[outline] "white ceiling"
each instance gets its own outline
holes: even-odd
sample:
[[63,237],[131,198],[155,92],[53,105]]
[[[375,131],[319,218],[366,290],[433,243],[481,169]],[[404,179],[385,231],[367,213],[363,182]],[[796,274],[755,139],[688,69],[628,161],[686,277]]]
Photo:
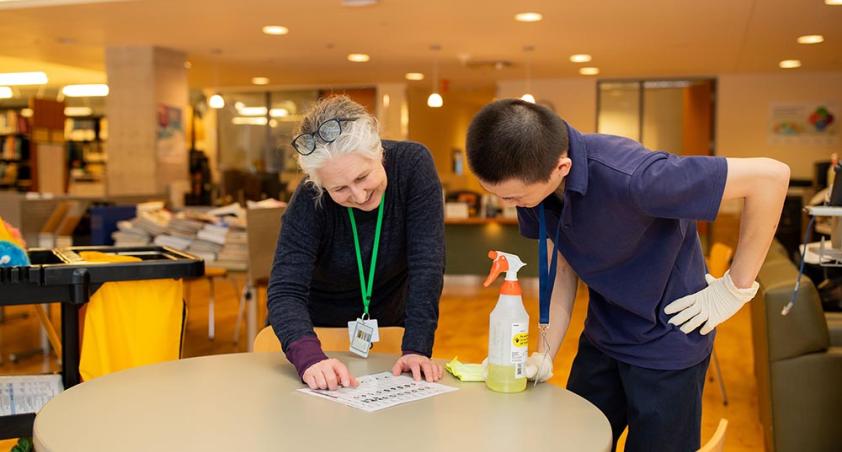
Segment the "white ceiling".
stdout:
[[[268,76],[273,84],[349,84],[402,81],[405,71],[423,72],[428,79],[413,84],[429,84],[434,59],[439,59],[441,77],[450,80],[451,87],[489,85],[497,80],[525,78],[527,55],[523,46],[535,46],[530,55],[532,78],[580,77],[577,65],[567,59],[573,53],[591,53],[602,78],[700,76],[739,72],[777,72],[780,59],[801,59],[803,67],[794,71],[842,71],[842,6],[826,6],[823,0],[608,0],[597,1],[429,0],[381,0],[378,5],[358,8],[343,7],[340,0],[153,0],[104,1],[58,0],[59,6],[45,6],[56,0],[0,0],[0,56],[28,60],[36,71],[42,62],[103,71],[105,46],[159,46],[183,50],[193,64],[190,75],[191,86],[248,86],[252,76]],[[513,15],[525,11],[540,11],[545,19],[536,23],[514,22]],[[797,35],[824,34],[825,43],[809,46],[796,44]],[[512,61],[511,68],[497,70],[490,66],[472,68],[463,62]],[[284,25],[290,30],[287,36],[268,36],[261,32],[262,25]],[[368,52],[372,61],[363,64],[347,62],[347,53]],[[0,72],[23,69],[18,65],[0,57]],[[442,46],[439,52],[430,51],[432,43]],[[221,49],[221,56],[214,56],[213,49]]]

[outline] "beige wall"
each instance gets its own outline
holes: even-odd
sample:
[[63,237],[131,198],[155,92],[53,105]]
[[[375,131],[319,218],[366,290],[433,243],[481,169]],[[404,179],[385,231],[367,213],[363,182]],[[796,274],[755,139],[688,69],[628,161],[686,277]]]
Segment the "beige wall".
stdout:
[[[773,145],[768,143],[770,104],[780,102],[834,102],[842,105],[842,72],[826,73],[720,75],[718,85],[717,130],[717,154],[734,157],[768,156],[785,162],[790,166],[793,178],[813,179],[813,161],[828,160],[832,152],[842,152],[842,139],[834,146],[811,145],[806,146],[786,145]],[[837,116],[836,121],[842,120]]]
[[[814,161],[828,159],[832,151],[842,153],[842,141],[832,146],[815,146],[769,145],[767,135],[769,120],[770,104],[780,102],[830,102],[842,105],[842,72],[814,73],[797,73],[773,73],[718,76],[716,123],[716,155],[735,157],[771,157],[789,164],[794,178],[812,179]],[[553,103],[557,112],[580,131],[590,132],[594,130],[596,111],[596,80],[591,78],[537,80],[532,82],[532,91],[539,102],[546,99]],[[523,94],[524,84],[522,80],[498,82],[497,97],[518,97]]]
[[[538,103],[551,105],[556,112],[576,129],[583,132],[594,132],[596,124],[596,79],[590,78],[571,78],[569,79],[544,79],[531,81],[531,90]],[[524,94],[525,83],[521,80],[502,81],[497,84],[497,98],[503,98],[519,97]]]
[[[427,97],[430,93],[429,87],[411,88],[407,90],[408,96],[409,120],[408,139],[419,142],[427,146],[432,152],[439,175],[446,190],[471,190],[483,193],[483,191],[475,176],[471,174],[464,157],[467,129],[471,120],[481,107],[491,101],[494,95],[494,87],[471,90],[452,90],[443,94],[444,106],[440,108],[429,108],[426,104]],[[465,170],[465,174],[461,176],[454,174],[452,158],[454,148],[462,151]]]

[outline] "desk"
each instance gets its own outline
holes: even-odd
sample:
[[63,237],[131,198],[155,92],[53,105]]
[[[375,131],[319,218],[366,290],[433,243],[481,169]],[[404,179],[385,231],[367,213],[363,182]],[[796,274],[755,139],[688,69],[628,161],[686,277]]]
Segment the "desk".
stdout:
[[[372,413],[368,413],[295,391],[302,386],[292,366],[279,353],[243,353],[195,358],[130,369],[78,385],[53,398],[38,414],[34,428],[34,443],[38,452],[186,450],[219,451],[341,450],[346,452],[463,450],[506,451],[546,450],[609,451],[612,437],[608,421],[593,405],[569,391],[545,383],[519,394],[501,394],[488,391],[482,383],[460,383],[447,373],[442,383],[459,387],[458,391]],[[345,362],[356,376],[390,370],[395,356],[375,353],[366,360],[344,353],[330,353]]]

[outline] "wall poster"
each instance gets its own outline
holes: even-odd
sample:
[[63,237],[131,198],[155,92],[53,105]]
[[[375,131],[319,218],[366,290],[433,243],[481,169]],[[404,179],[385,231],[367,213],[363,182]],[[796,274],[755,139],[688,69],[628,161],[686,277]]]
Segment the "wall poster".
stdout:
[[840,133],[839,118],[840,111],[839,104],[834,102],[814,102],[812,103],[774,103],[770,105],[770,125],[768,133],[769,144],[781,145],[780,144],[831,146],[839,144]]

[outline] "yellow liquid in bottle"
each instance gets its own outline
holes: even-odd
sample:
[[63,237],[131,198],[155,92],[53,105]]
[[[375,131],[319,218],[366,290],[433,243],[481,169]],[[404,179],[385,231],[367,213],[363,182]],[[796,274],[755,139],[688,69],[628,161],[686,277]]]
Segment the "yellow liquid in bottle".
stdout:
[[486,383],[487,387],[495,392],[510,393],[518,392],[522,391],[526,388],[527,380],[525,376],[519,378],[515,378],[515,365],[495,365],[489,363]]

